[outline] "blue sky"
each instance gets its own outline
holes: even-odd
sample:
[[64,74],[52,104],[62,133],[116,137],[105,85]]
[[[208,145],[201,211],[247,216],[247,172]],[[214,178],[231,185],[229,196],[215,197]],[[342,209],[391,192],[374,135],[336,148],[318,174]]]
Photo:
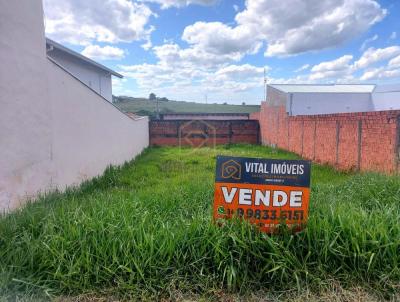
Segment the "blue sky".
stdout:
[[151,92],[176,100],[205,102],[206,96],[209,102],[218,102],[258,104],[263,98],[263,75],[265,67],[268,83],[400,83],[400,1],[350,0],[185,0],[92,0],[88,1],[72,0],[44,0],[46,35],[63,44],[123,74],[125,79],[113,81],[113,91],[115,95],[146,96]]

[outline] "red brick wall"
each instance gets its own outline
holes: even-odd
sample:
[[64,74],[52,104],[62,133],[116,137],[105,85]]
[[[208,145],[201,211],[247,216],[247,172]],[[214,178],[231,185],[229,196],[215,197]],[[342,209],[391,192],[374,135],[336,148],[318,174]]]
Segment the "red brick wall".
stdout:
[[254,112],[249,114],[249,119],[252,120],[259,120],[260,112]]
[[329,164],[343,170],[349,170],[376,171],[390,173],[400,172],[398,161],[399,146],[398,146],[400,111],[386,111],[319,115],[299,116],[289,117],[285,111],[285,106],[270,106],[265,102],[263,102],[259,116],[262,144],[273,145],[296,153],[305,158],[321,163]]
[[149,128],[150,145],[164,145],[175,146],[184,145],[196,147],[201,146],[212,146],[217,144],[240,143],[244,143],[255,144],[259,143],[259,124],[258,120],[209,120],[205,121],[201,120],[155,120],[150,122]]

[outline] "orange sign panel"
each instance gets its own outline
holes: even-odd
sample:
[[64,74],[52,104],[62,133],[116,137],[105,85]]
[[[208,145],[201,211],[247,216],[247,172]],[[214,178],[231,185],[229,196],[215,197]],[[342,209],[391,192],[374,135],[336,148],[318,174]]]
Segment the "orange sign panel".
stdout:
[[300,230],[307,222],[310,191],[310,175],[311,165],[309,161],[295,160],[281,160],[217,156],[217,163],[213,214],[215,220],[228,219],[235,217],[246,219],[251,223],[258,225],[262,231],[270,233],[276,232],[279,225],[285,225],[294,230]]

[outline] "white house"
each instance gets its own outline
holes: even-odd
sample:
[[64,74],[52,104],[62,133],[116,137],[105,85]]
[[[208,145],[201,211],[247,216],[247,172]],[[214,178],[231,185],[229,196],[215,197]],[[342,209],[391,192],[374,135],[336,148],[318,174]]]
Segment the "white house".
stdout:
[[46,37],[46,46],[47,56],[49,57],[61,65],[74,76],[106,99],[110,102],[112,102],[112,75],[121,78],[124,76],[110,69],[105,66],[94,61]]
[[[132,159],[149,144],[148,118],[130,118],[72,73],[71,69],[49,56],[46,46],[43,18],[42,0],[0,0],[0,132],[0,212],[12,210],[23,205],[26,201],[50,190],[58,189],[62,190],[69,186],[78,185],[83,181],[99,175],[110,165],[118,165]],[[87,60],[80,58],[79,64],[86,64],[104,72],[104,76],[111,85],[110,77],[113,72]]]
[[377,85],[372,94],[372,99],[374,106],[375,110],[395,110],[400,109],[400,84],[390,84],[388,85]]
[[392,85],[388,86],[384,85],[364,84],[324,84],[320,85],[310,84],[271,84],[267,86],[267,101],[274,105],[285,105],[288,115],[304,115],[327,114],[355,112],[364,112],[384,110],[393,110],[400,109],[400,85]]

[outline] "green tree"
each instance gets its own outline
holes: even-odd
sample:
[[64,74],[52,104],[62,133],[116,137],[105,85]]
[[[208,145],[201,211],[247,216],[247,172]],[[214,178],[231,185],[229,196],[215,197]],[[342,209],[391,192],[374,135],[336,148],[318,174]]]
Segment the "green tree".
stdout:
[[155,101],[156,99],[156,95],[154,93],[150,93],[149,98],[150,101]]

